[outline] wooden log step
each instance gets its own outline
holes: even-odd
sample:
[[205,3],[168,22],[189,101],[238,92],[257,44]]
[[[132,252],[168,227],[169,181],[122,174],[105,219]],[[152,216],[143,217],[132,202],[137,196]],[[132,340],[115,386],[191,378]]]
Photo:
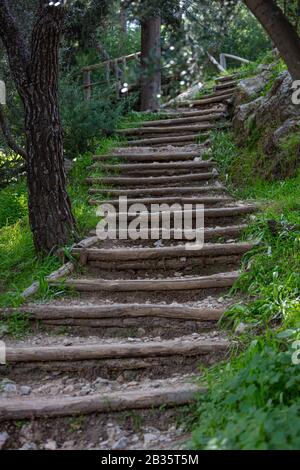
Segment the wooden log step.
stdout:
[[221,95],[216,96],[209,98],[203,98],[198,100],[194,100],[189,102],[184,102],[179,104],[180,107],[184,107],[188,106],[190,107],[207,105],[218,102],[223,102],[231,98],[234,94],[234,92],[228,92],[228,93]]
[[[223,218],[236,216],[240,216],[250,214],[258,210],[256,206],[252,205],[247,205],[245,206],[236,206],[228,207],[212,208],[204,209],[204,215],[205,219],[210,218]],[[186,217],[191,215],[194,218],[202,212],[202,210],[197,208],[190,210],[166,210],[155,212],[151,212],[151,216],[155,218],[158,217],[162,218],[163,214],[170,214],[176,216],[180,214],[185,215]],[[124,220],[128,219],[128,221],[134,219],[139,215],[139,220],[144,221],[150,221],[150,211],[137,213],[136,211],[132,212],[129,210],[127,213],[119,212],[116,213],[117,219],[121,218]]]
[[208,355],[212,352],[227,351],[229,346],[228,341],[224,340],[215,341],[210,339],[199,339],[193,340],[189,337],[185,342],[183,338],[172,340],[165,340],[157,342],[153,341],[144,342],[140,341],[135,343],[130,342],[126,343],[119,342],[108,344],[94,343],[73,345],[66,347],[62,345],[47,346],[15,347],[6,349],[6,357],[9,364],[21,363],[52,362],[60,362],[79,361],[130,358],[165,357],[177,355],[188,356]]
[[[127,199],[128,206],[135,204],[144,204],[145,206],[149,206],[153,204],[182,204],[180,205],[189,204],[201,204],[208,205],[225,204],[229,202],[232,202],[232,198],[223,196],[221,197],[204,196],[202,197],[192,197],[188,198],[172,196],[171,197],[151,198],[145,198]],[[96,200],[92,199],[88,203],[93,206],[98,206],[101,204],[110,204],[114,206],[118,206],[120,202],[119,199]]]
[[[107,189],[101,189],[93,188],[89,190],[89,194],[94,195],[109,195],[115,197],[125,196],[129,197],[150,196],[178,195],[186,195],[191,194],[191,195],[215,192],[225,192],[225,187],[219,183],[218,185],[195,186],[187,187],[164,187],[160,188],[154,187],[150,188],[126,189],[115,189],[111,188]],[[101,184],[101,181],[93,179],[92,182],[90,178],[89,184]]]
[[[179,291],[205,289],[217,289],[227,287],[232,287],[239,277],[239,272],[228,272],[230,273],[213,274],[215,275],[200,277],[195,277],[173,278],[142,280],[137,279],[131,280],[125,280],[121,279],[117,280],[97,279],[68,279],[63,283],[67,287],[82,292],[98,292],[102,291],[111,292],[152,292]],[[57,282],[53,282],[52,285],[61,285]]]
[[143,136],[149,134],[164,134],[181,133],[185,134],[190,133],[199,133],[203,131],[211,130],[211,129],[215,128],[214,124],[206,123],[201,124],[191,125],[182,125],[163,127],[165,126],[157,127],[159,126],[149,127],[145,127],[124,129],[118,130],[117,133],[121,135],[132,136],[139,136],[137,135]]
[[53,320],[76,319],[89,321],[90,320],[101,320],[133,318],[133,319],[146,317],[167,319],[191,321],[203,321],[214,322],[218,321],[225,312],[224,308],[219,309],[204,307],[192,307],[184,304],[180,305],[152,304],[115,304],[93,305],[72,305],[74,306],[62,305],[43,304],[39,305],[32,305],[27,307],[0,309],[0,319],[6,319],[16,313],[27,315],[30,320]]
[[193,160],[198,157],[200,157],[200,152],[153,152],[149,153],[118,153],[110,155],[95,155],[92,159],[96,162],[101,162],[114,159],[123,160],[130,162],[165,162],[188,161]]
[[129,186],[150,185],[172,184],[185,182],[198,181],[207,181],[217,177],[219,173],[215,172],[211,172],[207,173],[200,173],[183,175],[173,176],[144,177],[95,177],[87,178],[86,182],[89,184],[99,184],[110,185]]
[[180,125],[185,124],[190,124],[188,123],[194,124],[202,122],[214,121],[225,117],[225,113],[212,113],[200,116],[193,116],[178,118],[177,116],[168,118],[169,119],[163,119],[155,121],[147,121],[141,122],[141,126],[145,127],[166,126]]
[[[237,238],[247,229],[248,225],[244,224],[236,225],[222,227],[206,228],[204,230],[204,236],[205,242],[216,239],[221,238]],[[171,239],[175,239],[176,233],[178,236],[178,230],[174,229],[170,229],[170,235]],[[161,228],[159,234],[159,239],[162,238],[165,231]],[[187,230],[185,233],[187,237],[195,232]],[[97,231],[91,231],[91,234],[95,235]]]
[[229,75],[218,77],[214,80],[217,82],[226,82],[236,80],[238,80],[239,76],[239,74],[231,74],[233,75]]
[[174,137],[168,136],[170,137],[150,138],[146,139],[134,140],[127,141],[124,145],[133,146],[152,146],[170,144],[177,146],[184,146],[188,144],[192,144],[196,142],[205,136],[209,136],[209,132],[204,132],[201,134],[197,134],[183,135]]
[[117,170],[125,173],[136,170],[136,171],[155,170],[177,170],[184,169],[188,170],[213,168],[212,167],[216,166],[216,162],[209,160],[204,160],[202,161],[173,162],[167,163],[157,163],[159,162],[151,163],[142,163],[118,164],[112,165],[95,163],[91,168],[100,168],[106,171],[112,171]]
[[182,271],[182,275],[194,273],[194,275],[201,274],[201,276],[228,270],[236,269],[240,264],[242,256],[237,254],[228,256],[227,255],[211,256],[206,257],[201,255],[193,257],[170,257],[155,259],[141,259],[125,261],[89,261],[88,266],[101,272],[117,272],[125,274],[129,271],[143,271],[141,272],[150,271],[156,272],[160,271],[164,273],[169,272],[169,276],[174,272]]
[[[244,243],[219,244],[205,244],[202,248],[195,250],[187,250],[185,245],[180,246],[180,245],[168,247],[154,248],[145,248],[141,247],[137,248],[119,248],[107,249],[91,248],[84,250],[84,251],[87,256],[88,261],[119,261],[117,262],[132,260],[157,260],[162,259],[183,257],[187,258],[192,257],[214,257],[221,256],[242,255],[250,251],[255,245],[254,243]],[[80,256],[83,250],[79,248],[75,248],[71,251],[73,256]]]
[[216,91],[226,90],[228,88],[236,88],[236,86],[238,83],[238,81],[236,80],[232,80],[230,81],[226,81],[222,83],[216,85],[215,88]]
[[215,107],[193,110],[186,111],[178,109],[174,115],[178,116],[179,117],[189,117],[202,116],[206,116],[212,114],[217,114],[219,113],[226,114],[227,110],[225,104],[221,103]]
[[197,173],[208,170],[204,168],[196,168],[198,167],[192,168],[186,168],[171,169],[173,168],[167,169],[147,169],[143,170],[135,169],[128,169],[124,171],[118,171],[118,167],[114,166],[115,171],[103,169],[101,166],[97,167],[93,166],[88,168],[92,173],[95,177],[99,174],[108,177],[116,176],[123,177],[159,177],[176,176],[190,174],[191,171],[196,171]]
[[103,394],[91,395],[80,397],[72,397],[60,396],[59,398],[47,397],[23,398],[0,398],[0,421],[5,421],[60,417],[71,416],[83,416],[83,415],[118,412],[123,412],[127,410],[133,410],[164,407],[176,407],[191,404],[197,399],[196,394],[205,393],[205,389],[192,384],[183,384],[180,386],[172,386],[158,388],[138,389],[133,391],[121,392],[111,392],[107,395]]

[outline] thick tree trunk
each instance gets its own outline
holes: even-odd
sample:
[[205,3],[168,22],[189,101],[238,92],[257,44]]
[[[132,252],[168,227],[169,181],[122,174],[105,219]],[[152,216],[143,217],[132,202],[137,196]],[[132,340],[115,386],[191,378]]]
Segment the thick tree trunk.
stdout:
[[75,223],[72,215],[70,202],[66,190],[66,182],[64,166],[62,133],[57,103],[39,90],[33,90],[33,94],[24,100],[25,110],[25,120],[27,147],[27,175],[29,199],[29,219],[35,246],[37,252],[49,252],[59,246],[66,245],[74,231]]
[[41,14],[33,29],[31,48],[31,81],[30,86],[23,95],[23,99],[25,110],[25,127],[27,142],[28,168],[29,218],[35,246],[38,252],[45,251],[49,252],[55,247],[65,245],[74,231],[75,223],[72,215],[70,202],[66,190],[66,182],[64,166],[62,126],[59,113],[58,98],[58,54],[61,28],[63,19],[59,15],[54,22],[53,12]]
[[40,6],[32,32],[30,50],[26,45],[18,30],[14,19],[9,12],[7,2],[0,3],[0,17],[3,21],[4,29],[0,33],[7,50],[11,69],[14,76],[17,88],[24,105],[25,113],[25,122],[28,190],[29,194],[29,220],[37,253],[50,252],[59,246],[66,245],[75,231],[75,221],[72,214],[70,201],[67,194],[64,166],[62,128],[59,114],[58,99],[58,55],[61,31],[63,26],[64,12],[62,6],[50,6],[44,0],[40,0]]
[[161,92],[161,17],[151,17],[147,19],[143,19],[141,23],[142,31],[141,65],[141,111],[148,111],[146,110],[154,111],[159,108],[159,96]]
[[290,72],[294,80],[300,79],[300,39],[295,29],[281,10],[273,0],[244,0],[245,3],[267,31],[272,40],[278,49]]

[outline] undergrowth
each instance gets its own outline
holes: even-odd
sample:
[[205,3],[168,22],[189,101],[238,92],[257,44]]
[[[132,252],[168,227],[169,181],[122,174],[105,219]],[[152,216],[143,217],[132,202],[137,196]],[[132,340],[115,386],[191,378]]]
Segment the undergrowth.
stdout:
[[295,352],[291,345],[281,345],[279,340],[262,338],[258,338],[252,342],[249,348],[237,358],[228,363],[217,367],[205,374],[204,379],[208,387],[208,395],[200,396],[191,416],[197,421],[190,424],[194,429],[191,447],[195,449],[218,450],[284,450],[299,449],[300,443],[300,401],[299,394],[300,372],[300,365],[293,364],[293,357]]
[[[21,294],[32,282],[39,281],[40,289],[36,297],[42,301],[61,294],[61,290],[50,289],[44,278],[61,266],[61,260],[53,255],[42,258],[37,257],[35,253],[28,218],[26,186],[24,181],[10,185],[0,191],[0,202],[4,202],[1,210],[2,224],[0,228],[0,307],[6,307],[10,306],[17,307],[22,304],[23,300]],[[89,230],[94,229],[99,220],[96,215],[95,208],[89,205],[88,187],[84,180],[92,174],[88,168],[92,163],[92,155],[88,153],[76,158],[68,178],[68,189],[72,202],[72,207],[77,223],[78,232],[80,239],[85,238],[88,234]],[[101,154],[109,152],[111,148],[117,146],[119,140],[115,138],[107,138],[99,141],[96,153]],[[65,247],[66,254],[71,247]]]
[[[300,449],[300,363],[299,359],[300,337],[300,170],[295,177],[277,181],[266,180],[258,169],[259,150],[255,152],[255,139],[249,147],[237,147],[231,132],[224,132],[212,136],[213,150],[212,156],[218,163],[223,179],[227,181],[231,193],[237,198],[254,200],[260,206],[260,212],[252,217],[244,237],[260,242],[244,259],[244,271],[231,293],[243,293],[247,300],[232,306],[223,317],[220,325],[235,331],[238,325],[244,325],[246,333],[242,336],[243,352],[226,363],[207,370],[200,381],[208,387],[208,393],[200,398],[190,414],[190,427],[193,431],[192,447],[196,449],[254,449],[259,450]],[[294,158],[291,151],[297,147],[294,136],[290,136],[283,144],[287,157]]]

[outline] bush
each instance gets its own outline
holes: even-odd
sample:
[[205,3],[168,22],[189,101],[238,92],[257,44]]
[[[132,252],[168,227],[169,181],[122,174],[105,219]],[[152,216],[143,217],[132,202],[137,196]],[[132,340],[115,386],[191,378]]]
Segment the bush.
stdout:
[[300,365],[292,364],[292,350],[281,351],[276,344],[265,345],[265,341],[254,341],[249,349],[235,361],[216,370],[206,375],[209,391],[207,395],[199,398],[196,414],[200,423],[196,428],[193,435],[193,447],[197,449],[242,450],[285,450],[300,449],[300,401],[299,397]]
[[17,184],[12,184],[5,188],[0,191],[0,228],[6,225],[14,224],[16,222],[27,214],[27,197],[25,183],[19,183]]
[[107,90],[104,92],[99,88],[95,87],[91,101],[84,101],[82,89],[77,83],[72,82],[70,78],[62,80],[60,91],[61,112],[64,132],[64,146],[66,157],[72,159],[78,155],[86,153],[88,151],[94,151],[100,138],[106,136],[111,135],[115,129],[124,111],[124,102],[116,100],[115,94],[115,90]]

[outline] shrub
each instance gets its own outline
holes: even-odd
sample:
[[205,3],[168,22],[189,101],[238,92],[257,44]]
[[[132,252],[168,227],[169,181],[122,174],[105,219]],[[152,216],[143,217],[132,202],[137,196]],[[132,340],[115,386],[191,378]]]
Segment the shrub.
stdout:
[[27,199],[25,183],[19,183],[17,184],[12,184],[8,186],[0,191],[0,228],[6,225],[14,224],[16,222],[27,214]]
[[247,351],[230,364],[219,367],[205,376],[209,390],[207,395],[199,398],[196,414],[199,424],[196,428],[193,435],[193,447],[197,449],[242,450],[285,450],[298,449],[300,445],[300,401],[299,397],[300,365],[292,364],[292,350],[282,350],[275,344],[266,345],[264,340],[255,340]]
[[71,159],[80,154],[84,154],[88,151],[94,151],[100,138],[106,136],[111,135],[115,129],[124,111],[124,102],[116,100],[115,94],[115,90],[111,89],[103,91],[101,88],[96,87],[92,95],[92,99],[89,101],[84,100],[82,90],[78,84],[71,81],[70,76],[66,79],[62,80],[60,91],[61,111],[64,133],[64,146],[66,157]]

